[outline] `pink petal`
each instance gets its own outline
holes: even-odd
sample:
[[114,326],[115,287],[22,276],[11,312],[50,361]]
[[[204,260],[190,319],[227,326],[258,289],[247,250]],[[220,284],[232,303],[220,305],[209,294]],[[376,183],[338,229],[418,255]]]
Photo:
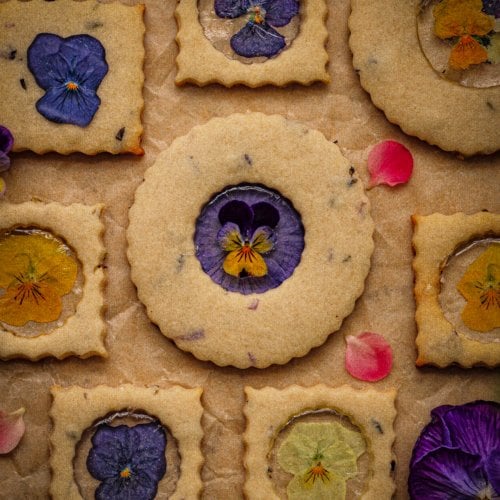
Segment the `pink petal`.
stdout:
[[25,432],[25,424],[23,418],[25,412],[25,408],[21,408],[16,411],[9,414],[1,410],[0,411],[0,454],[6,454],[13,450],[18,444]]
[[409,150],[403,145],[395,141],[390,140],[380,142],[372,148],[368,156],[368,170],[370,174],[370,187],[382,184],[386,184],[390,186],[408,182],[412,174],[413,166],[413,157]]
[[386,341],[383,336],[376,333],[365,332],[357,336],[346,336],[347,346],[345,364],[347,371],[354,377],[364,381],[374,382],[385,378],[390,372],[392,368],[392,348]]

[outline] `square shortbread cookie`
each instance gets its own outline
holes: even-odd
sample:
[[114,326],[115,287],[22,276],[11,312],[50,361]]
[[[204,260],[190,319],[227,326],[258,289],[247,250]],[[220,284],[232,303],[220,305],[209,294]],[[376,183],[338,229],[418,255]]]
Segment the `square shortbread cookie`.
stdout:
[[[329,410],[346,417],[360,432],[366,447],[366,451],[369,456],[367,482],[364,486],[364,498],[373,500],[390,499],[395,489],[391,473],[395,465],[391,448],[395,437],[393,425],[396,414],[395,403],[396,391],[356,390],[346,386],[334,388],[322,384],[312,387],[290,386],[282,390],[269,387],[257,390],[250,387],[245,388],[247,402],[244,411],[247,421],[247,426],[244,436],[246,447],[244,462],[247,474],[244,490],[249,499],[275,499],[279,498],[269,474],[269,457],[279,433],[294,419],[302,415]],[[334,468],[330,468],[318,481],[328,484],[335,474]],[[321,456],[315,458],[310,474],[319,473]],[[307,448],[312,443],[306,438],[301,445],[295,443],[297,450]],[[289,463],[298,463],[298,458],[294,457]],[[321,447],[318,443],[318,454]]]
[[[159,426],[167,429],[176,440],[180,459],[180,473],[171,499],[195,498],[199,496],[202,486],[200,471],[203,461],[200,447],[203,434],[200,423],[203,410],[200,401],[202,388],[187,389],[176,385],[166,389],[137,387],[132,385],[122,385],[117,387],[99,386],[89,389],[76,386],[65,388],[56,386],[52,388],[53,402],[50,413],[54,425],[50,440],[52,448],[50,462],[52,470],[51,495],[56,500],[82,499],[74,474],[74,463],[78,445],[86,430],[99,429],[101,423],[108,423],[110,414],[121,412],[118,417],[125,413],[140,412],[152,417]],[[131,451],[141,453],[145,450],[147,462],[153,442],[143,443],[138,441]],[[131,457],[127,474],[121,474],[119,478],[126,479],[129,475],[140,474],[140,469],[134,470],[134,464],[138,466],[138,457]],[[99,443],[113,454],[113,443],[109,441]],[[166,469],[169,470],[168,455]],[[146,482],[150,481],[149,474]],[[152,463],[149,472],[153,469]]]
[[[87,206],[79,204],[67,206],[54,203],[27,202],[19,205],[0,203],[0,311],[5,316],[0,316],[0,359],[23,358],[34,360],[50,356],[60,359],[73,355],[83,358],[95,355],[107,356],[104,341],[106,327],[102,315],[104,304],[103,294],[104,274],[102,267],[105,251],[102,241],[103,225],[100,218],[104,205]],[[61,250],[44,244],[53,236],[64,242],[73,253],[78,266],[62,261],[60,256]],[[49,309],[71,294],[75,296],[73,306],[63,306],[55,320],[46,316]],[[81,279],[71,280],[67,290],[61,290],[61,281],[67,280],[67,265],[80,268]],[[34,228],[38,240],[28,244],[26,234],[14,234],[25,230],[29,233]],[[30,321],[24,324],[17,321],[22,313]],[[29,300],[33,305],[30,311]]]
[[143,154],[140,142],[142,131],[141,115],[144,104],[142,95],[144,50],[143,41],[145,29],[143,18],[144,5],[128,6],[119,3],[105,4],[91,0],[84,1],[60,0],[49,2],[42,0],[21,1],[11,0],[0,4],[0,94],[4,97],[0,111],[0,123],[10,129],[14,137],[14,151],[31,150],[40,154],[52,151],[64,154],[79,152],[91,155],[101,152]]
[[[414,226],[413,244],[415,252],[413,267],[415,275],[416,320],[418,328],[416,342],[418,353],[417,366],[431,364],[442,368],[456,362],[464,367],[470,367],[476,364],[484,364],[491,367],[500,364],[500,342],[498,342],[498,333],[470,332],[460,321],[458,317],[451,321],[447,317],[440,301],[441,292],[448,283],[443,277],[444,270],[450,258],[473,241],[493,237],[497,238],[500,234],[500,215],[486,212],[482,212],[470,215],[459,213],[451,215],[434,214],[427,216],[414,215],[412,218]],[[478,282],[474,288],[479,291]],[[492,308],[499,307],[493,303]],[[451,285],[456,288],[456,282]]]
[[[280,12],[287,9],[293,2],[281,3],[275,6],[271,5],[267,14],[261,6],[261,2],[244,2],[225,0],[215,0],[218,5],[214,7],[213,0],[203,2],[210,7],[207,13],[201,10],[199,0],[180,0],[175,13],[178,24],[178,33],[176,39],[179,46],[179,54],[176,61],[178,68],[175,84],[193,83],[201,86],[216,82],[228,87],[238,84],[257,87],[269,84],[281,86],[294,82],[306,85],[316,81],[329,82],[329,76],[325,68],[329,58],[325,47],[328,34],[325,24],[327,10],[324,0],[302,0],[300,4],[298,32],[291,43],[272,56],[238,56],[248,51],[259,54],[266,52],[273,41],[283,38],[279,31],[290,23],[291,12]],[[224,31],[228,54],[220,50],[221,40],[213,44],[206,35],[212,32],[219,36]],[[202,19],[208,15],[211,20],[202,27]],[[228,40],[233,32],[230,48]],[[241,40],[234,44],[235,37]],[[281,11],[272,13],[273,8]],[[214,25],[218,20],[221,26]]]

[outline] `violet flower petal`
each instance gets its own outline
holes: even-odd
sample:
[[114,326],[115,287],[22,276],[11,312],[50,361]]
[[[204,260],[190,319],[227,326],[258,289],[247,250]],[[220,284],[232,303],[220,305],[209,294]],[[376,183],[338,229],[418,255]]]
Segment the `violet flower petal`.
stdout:
[[238,225],[232,222],[226,222],[222,227],[217,234],[217,241],[220,247],[221,248],[226,251],[230,251],[236,249],[233,247],[243,244],[240,232]]
[[442,448],[428,454],[425,459],[414,465],[411,469],[408,483],[411,500],[470,500],[477,498],[477,494],[486,488],[487,482],[481,464],[481,458],[458,450]]
[[227,203],[220,209],[218,217],[221,225],[223,225],[228,222],[236,224],[240,229],[243,238],[248,238],[250,234],[248,234],[251,229],[254,215],[252,209],[244,202],[237,200],[232,200]]
[[5,127],[0,125],[0,152],[5,154],[5,155],[9,153],[10,152],[12,148],[14,143],[14,139],[12,134],[9,129]]
[[481,10],[487,14],[492,15],[496,18],[500,18],[500,4],[499,0],[483,0],[483,9]]
[[230,44],[233,50],[242,57],[272,57],[282,50],[285,46],[285,38],[265,22],[261,23],[248,22],[240,31],[231,37]]
[[276,27],[282,27],[290,23],[292,18],[299,13],[299,5],[298,0],[263,0],[261,4],[265,12],[265,21],[270,25]]
[[451,437],[451,445],[460,449],[465,452],[484,457],[488,457],[494,450],[500,450],[500,404],[492,402],[477,401],[452,408],[444,415],[443,419]]
[[241,16],[245,14],[250,6],[250,0],[215,0],[214,5],[214,9],[217,16],[223,18],[236,18]]
[[255,204],[251,207],[253,211],[253,230],[260,226],[267,226],[274,229],[278,223],[280,218],[279,211],[269,203],[265,202],[260,202]]
[[438,449],[443,446],[447,447],[451,447],[451,439],[447,428],[443,421],[443,416],[454,406],[444,405],[433,409],[431,412],[431,422],[424,428],[416,442],[411,459],[410,466],[411,467],[431,452]]
[[76,90],[67,90],[64,84],[57,87],[52,87],[37,101],[36,106],[37,110],[46,118],[51,121],[58,123],[65,123],[77,125],[81,127],[87,126],[92,120],[101,102],[100,98],[91,90],[81,87]]
[[487,476],[489,481],[496,493],[500,496],[500,448],[491,453],[489,457],[485,460],[485,468]]
[[8,155],[1,151],[0,152],[0,172],[2,172],[8,170],[10,166],[10,159]]

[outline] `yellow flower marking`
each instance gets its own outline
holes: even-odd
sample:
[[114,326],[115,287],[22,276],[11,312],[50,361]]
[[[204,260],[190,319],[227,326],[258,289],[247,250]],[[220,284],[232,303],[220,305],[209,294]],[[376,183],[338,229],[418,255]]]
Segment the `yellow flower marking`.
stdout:
[[451,68],[460,70],[465,69],[472,65],[488,61],[488,52],[472,35],[481,36],[486,35],[494,29],[495,23],[494,18],[482,12],[482,0],[444,0],[434,7],[433,12],[435,21],[434,32],[439,38],[444,39],[459,37],[458,41],[451,50],[449,64]]
[[486,332],[498,327],[500,327],[500,244],[492,244],[470,265],[457,286],[458,291],[463,295],[467,302],[462,312],[462,319],[466,326],[473,330],[480,332]]
[[57,320],[61,314],[62,306],[61,297],[71,292],[77,277],[78,268],[75,258],[67,253],[67,248],[57,239],[45,233],[34,232],[26,234],[8,234],[0,238],[0,321],[13,326],[21,326],[30,321],[42,323],[48,323]]
[[311,467],[305,476],[304,480],[307,484],[310,480],[313,484],[317,479],[321,479],[322,482],[327,482],[330,480],[329,475],[329,471],[325,468],[323,466],[319,461],[315,466]]
[[120,477],[123,478],[128,478],[130,477],[132,473],[129,467],[125,467],[120,473]]
[[79,87],[77,83],[72,81],[70,81],[66,83],[66,86],[67,90],[73,91],[78,89]]

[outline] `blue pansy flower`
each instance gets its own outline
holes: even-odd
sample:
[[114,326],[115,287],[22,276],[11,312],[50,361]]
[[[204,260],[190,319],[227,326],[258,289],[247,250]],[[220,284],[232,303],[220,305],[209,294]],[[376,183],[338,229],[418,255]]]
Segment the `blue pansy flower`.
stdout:
[[446,405],[435,408],[431,413],[432,420],[423,430],[414,447],[410,465],[410,473],[408,483],[411,500],[461,500],[494,499],[500,498],[500,403],[488,401],[474,401],[463,405],[455,406]]
[[155,497],[159,482],[166,472],[166,460],[165,456],[166,440],[165,431],[161,425],[155,422],[131,427],[124,425],[114,427],[104,424],[99,426],[92,438],[92,447],[87,458],[87,467],[91,475],[101,482],[95,493],[96,500],[115,500],[134,499],[149,500]]
[[285,38],[273,28],[286,26],[299,11],[298,0],[215,0],[214,6],[215,12],[219,17],[232,19],[248,15],[248,21],[242,29],[231,38],[230,43],[233,50],[239,55],[245,57],[257,57],[261,56],[272,57],[282,50],[286,46]]
[[53,34],[43,33],[38,34],[28,49],[28,67],[33,74],[38,85],[46,91],[45,95],[36,102],[37,111],[50,121],[77,125],[81,127],[87,126],[92,120],[101,102],[96,92],[101,82],[109,70],[105,58],[105,49],[97,39],[88,35],[74,35],[65,39]]

